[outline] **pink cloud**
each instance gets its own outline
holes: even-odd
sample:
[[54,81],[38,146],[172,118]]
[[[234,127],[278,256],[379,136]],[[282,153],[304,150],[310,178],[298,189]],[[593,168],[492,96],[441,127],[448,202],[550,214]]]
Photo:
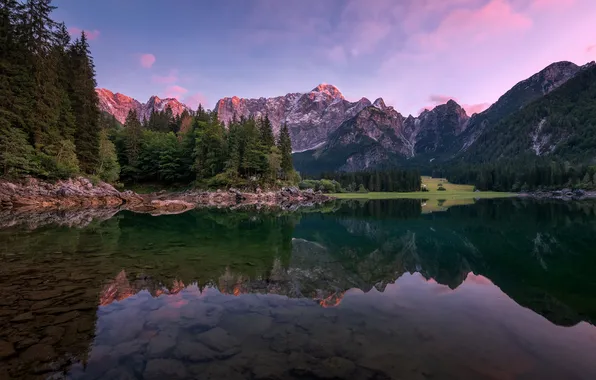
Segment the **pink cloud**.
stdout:
[[178,81],[178,74],[177,70],[171,70],[168,75],[163,76],[157,75],[153,75],[152,77],[152,81],[153,83],[162,84],[172,84]]
[[84,30],[77,27],[70,27],[69,29],[68,27],[68,31],[71,36],[72,37],[76,38],[80,37],[83,31],[84,31],[88,40],[94,40],[98,38],[100,34],[100,31],[96,30]]
[[175,98],[179,100],[189,91],[187,89],[178,85],[172,85],[174,86],[169,86],[166,90],[166,97],[169,98]]
[[575,4],[575,0],[533,0],[531,4],[531,8],[538,10],[544,10],[556,8],[567,8]]
[[470,117],[473,114],[482,112],[489,108],[491,104],[489,103],[480,103],[476,104],[466,104],[462,105],[462,107]]
[[589,45],[586,49],[586,53],[591,53],[591,52],[596,50],[596,45]]
[[429,97],[429,101],[436,105],[441,104],[447,103],[450,100],[458,101],[453,97],[452,97],[444,95],[432,95]]
[[435,31],[430,33],[423,33],[416,36],[413,42],[424,48],[434,51],[439,50],[445,50],[457,44],[467,46],[484,43],[499,36],[526,30],[532,27],[532,19],[514,10],[507,0],[491,0],[488,4],[476,9],[470,9],[462,8],[454,10],[445,16]]
[[142,54],[140,57],[140,63],[142,67],[147,68],[151,68],[152,66],[155,62],[156,61],[156,57],[152,54]]
[[200,104],[204,107],[206,107],[207,103],[207,99],[203,94],[199,93],[195,93],[187,96],[181,101],[192,109],[195,110],[197,109],[199,104]]
[[[458,103],[457,98],[445,95],[440,95],[434,94],[429,96],[429,101],[431,104],[420,109],[419,112],[420,114],[426,110],[431,110],[435,107],[447,103],[450,99]],[[459,104],[466,112],[470,116],[475,113],[479,113],[485,110],[490,107],[491,103],[479,103],[475,104]]]

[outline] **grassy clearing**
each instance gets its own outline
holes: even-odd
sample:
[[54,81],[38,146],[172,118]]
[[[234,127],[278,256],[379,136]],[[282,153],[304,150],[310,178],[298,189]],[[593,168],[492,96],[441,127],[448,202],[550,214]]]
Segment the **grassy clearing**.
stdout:
[[[465,185],[451,184],[445,179],[434,178],[423,176],[422,183],[429,190],[426,192],[394,192],[346,193],[329,194],[339,199],[426,199],[430,201],[443,201],[452,203],[456,200],[468,200],[490,198],[502,198],[516,196],[512,193],[496,192],[474,192],[474,186],[470,185]],[[445,188],[445,191],[438,191],[439,183]]]

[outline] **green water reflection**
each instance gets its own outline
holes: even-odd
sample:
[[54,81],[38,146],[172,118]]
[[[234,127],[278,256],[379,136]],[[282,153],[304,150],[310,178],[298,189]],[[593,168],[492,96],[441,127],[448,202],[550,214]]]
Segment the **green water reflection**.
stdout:
[[450,208],[443,212],[424,214],[419,200],[356,201],[335,203],[303,212],[203,210],[159,217],[123,212],[74,227],[59,226],[75,216],[43,218],[55,222],[13,226],[0,230],[0,324],[0,373],[15,378],[69,375],[74,378],[368,378],[593,378],[596,374],[589,352],[596,350],[596,278],[596,203],[538,202],[504,198]]

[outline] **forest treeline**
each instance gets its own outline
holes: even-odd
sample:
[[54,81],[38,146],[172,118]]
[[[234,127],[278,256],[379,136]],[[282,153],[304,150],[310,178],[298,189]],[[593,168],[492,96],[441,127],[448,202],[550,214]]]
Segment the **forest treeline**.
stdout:
[[526,160],[519,158],[498,161],[493,163],[479,164],[464,164],[454,165],[441,169],[433,170],[432,175],[438,177],[446,177],[451,183],[472,184],[480,191],[502,191],[523,192],[541,190],[553,190],[565,188],[591,190],[596,188],[596,166],[572,164],[568,162],[544,158],[538,159],[530,157]]
[[374,170],[354,172],[331,172],[323,173],[318,177],[322,179],[307,178],[300,182],[299,186],[304,189],[310,188],[326,192],[415,192],[421,190],[421,180],[420,171],[413,169],[388,169],[386,170]]
[[293,168],[291,152],[291,140],[287,126],[283,125],[276,140],[268,115],[258,118],[234,118],[227,126],[220,122],[216,112],[205,110],[200,105],[196,112],[183,111],[180,115],[174,116],[169,108],[163,111],[153,112],[148,120],[140,121],[137,113],[133,110],[129,112],[123,128],[119,128],[114,119],[111,123],[110,135],[115,144],[118,160],[121,167],[121,178],[124,182],[177,184],[194,182],[197,186],[217,188],[230,186],[248,188],[259,186],[274,187],[298,181],[298,175]]
[[65,25],[56,22],[49,17],[54,8],[49,0],[29,0],[25,2],[14,0],[1,0],[0,5],[0,170],[4,176],[21,176],[27,174],[49,179],[69,177],[80,173],[91,174],[110,180],[117,178],[118,168],[114,147],[99,124],[99,113],[93,60],[90,54],[87,38],[84,31],[80,37],[72,41]]
[[55,8],[50,0],[1,0],[0,5],[0,168],[2,176],[14,178],[30,175],[51,180],[83,175],[110,182],[149,182],[194,184],[214,187],[233,186],[272,186],[297,182],[298,175],[293,169],[290,137],[287,127],[283,126],[276,141],[268,117],[233,120],[227,127],[219,121],[216,113],[204,110],[200,105],[197,111],[188,111],[174,116],[171,109],[151,113],[149,120],[139,120],[139,116],[132,110],[123,126],[110,115],[100,112],[96,85],[94,65],[85,33],[72,41],[65,25],[54,21],[50,15]]

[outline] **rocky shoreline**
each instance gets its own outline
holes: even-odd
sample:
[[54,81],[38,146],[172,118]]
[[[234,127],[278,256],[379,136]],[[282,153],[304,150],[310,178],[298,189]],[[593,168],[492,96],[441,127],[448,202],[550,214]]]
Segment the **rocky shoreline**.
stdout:
[[333,198],[311,190],[302,191],[294,187],[283,188],[276,191],[257,191],[253,193],[232,189],[228,190],[204,191],[193,190],[176,193],[163,192],[150,194],[138,194],[129,190],[120,192],[111,185],[103,182],[94,185],[90,180],[81,177],[50,183],[29,177],[20,182],[0,181],[0,210],[13,210],[21,213],[29,211],[47,212],[53,210],[102,209],[114,209],[155,214],[165,214],[180,213],[199,207],[219,207],[236,208],[248,205],[273,206],[285,209],[293,209],[325,203]]

